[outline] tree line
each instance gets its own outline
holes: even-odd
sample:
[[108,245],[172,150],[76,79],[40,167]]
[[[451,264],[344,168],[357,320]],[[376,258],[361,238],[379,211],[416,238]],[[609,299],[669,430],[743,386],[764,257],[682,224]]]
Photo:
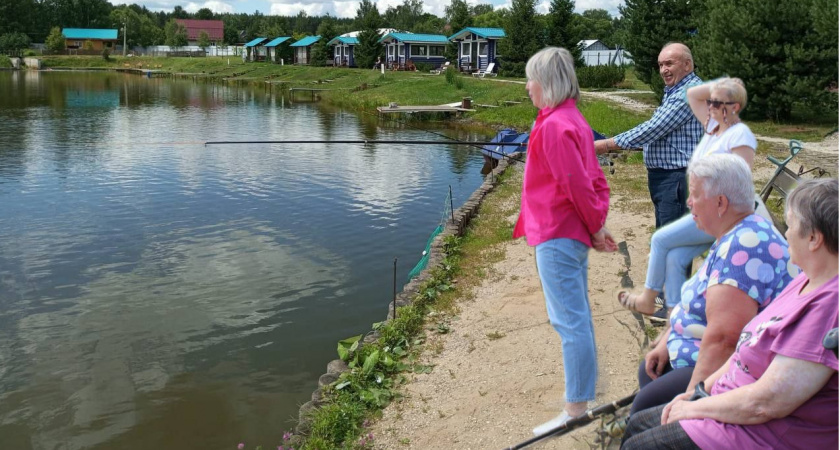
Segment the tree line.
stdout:
[[[377,44],[379,28],[394,28],[401,31],[449,35],[469,26],[505,29],[507,37],[500,42],[501,67],[509,75],[524,76],[524,66],[530,56],[546,45],[562,46],[572,51],[580,63],[578,41],[596,38],[611,47],[620,45],[632,55],[637,76],[660,95],[664,87],[658,74],[657,57],[662,46],[669,41],[681,41],[693,48],[698,75],[707,79],[728,75],[743,78],[751,97],[747,115],[786,119],[790,117],[796,104],[837,111],[838,35],[838,5],[836,0],[799,0],[791,2],[770,2],[760,0],[625,0],[618,17],[612,17],[606,10],[594,9],[575,14],[573,0],[552,0],[547,14],[536,12],[536,0],[513,0],[510,8],[495,9],[489,4],[470,5],[464,0],[450,0],[443,18],[424,12],[422,0],[406,0],[381,12],[371,0],[361,0],[355,18],[311,16],[302,11],[295,16],[216,13],[205,7],[191,14],[178,5],[171,11],[152,11],[136,4],[115,6],[105,0],[1,0],[0,5],[0,51],[31,42],[45,42],[53,28],[127,28],[128,47],[186,42],[174,19],[220,20],[224,22],[224,44],[237,44],[259,37],[321,35],[322,39],[314,50],[313,61],[325,61],[331,57],[325,43],[336,36],[351,31],[360,31],[355,57],[360,67],[369,67],[385,51]],[[456,58],[457,48],[451,43],[447,49],[447,58]]]

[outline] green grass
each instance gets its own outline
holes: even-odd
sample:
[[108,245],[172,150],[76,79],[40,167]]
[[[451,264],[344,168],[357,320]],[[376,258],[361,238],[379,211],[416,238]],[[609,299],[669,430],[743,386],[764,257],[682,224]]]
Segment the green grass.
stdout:
[[4,55],[0,55],[0,68],[11,68],[13,67],[9,57]]
[[632,128],[650,118],[650,115],[622,109],[612,103],[601,101],[593,101],[587,100],[581,102],[580,109],[592,128],[605,135],[609,136],[613,136]]
[[626,68],[625,73],[625,80],[618,85],[619,88],[623,89],[644,90],[649,91],[651,87],[638,79],[632,66]]
[[797,139],[805,141],[821,141],[829,134],[837,130],[837,110],[832,114],[828,114],[824,117],[811,119],[807,122],[797,121],[794,123],[780,123],[769,120],[759,121],[744,121],[754,133],[760,135],[778,137],[788,139]]

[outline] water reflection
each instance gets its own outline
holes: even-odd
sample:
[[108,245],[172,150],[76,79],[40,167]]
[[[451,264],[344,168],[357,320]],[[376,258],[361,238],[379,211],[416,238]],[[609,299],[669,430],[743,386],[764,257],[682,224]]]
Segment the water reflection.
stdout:
[[327,362],[334,357],[336,340],[365,331],[383,316],[390,301],[393,257],[398,257],[399,280],[412,268],[438,218],[450,184],[460,205],[480,183],[481,156],[467,149],[443,146],[255,145],[203,147],[206,140],[431,139],[426,133],[366,119],[332,108],[289,101],[270,92],[109,73],[0,73],[0,143],[0,448],[227,448],[242,440],[270,445],[276,442],[300,403],[307,400]]

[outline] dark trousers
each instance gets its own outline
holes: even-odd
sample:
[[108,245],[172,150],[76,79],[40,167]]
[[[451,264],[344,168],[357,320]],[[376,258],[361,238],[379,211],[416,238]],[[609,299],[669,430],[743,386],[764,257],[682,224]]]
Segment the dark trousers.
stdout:
[[699,448],[686,433],[678,421],[665,425],[661,425],[661,416],[665,405],[648,409],[630,417],[625,433],[622,440],[621,450],[643,450],[654,449],[661,450],[665,449],[672,450],[695,450]]
[[638,370],[638,377],[640,389],[633,402],[630,413],[631,416],[638,412],[657,406],[669,403],[679,394],[686,392],[692,376],[694,367],[687,367],[676,369],[672,369],[670,364],[666,364],[665,370],[662,375],[655,379],[651,379],[645,371],[645,362],[642,361]]
[[688,189],[686,177],[686,169],[652,169],[648,168],[648,185],[652,202],[655,208],[656,227],[657,229],[687,214],[689,210],[686,204]]

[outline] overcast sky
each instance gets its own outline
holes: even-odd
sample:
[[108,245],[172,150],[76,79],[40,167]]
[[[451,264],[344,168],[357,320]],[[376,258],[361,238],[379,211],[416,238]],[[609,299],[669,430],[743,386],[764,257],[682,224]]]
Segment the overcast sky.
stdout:
[[[190,12],[194,12],[202,8],[207,8],[219,13],[252,13],[259,11],[264,14],[290,16],[295,15],[303,9],[309,15],[318,15],[329,14],[336,17],[353,17],[360,1],[325,0],[212,0],[201,2],[178,0],[109,0],[113,5],[134,3],[146,6],[150,10],[156,11],[163,10],[170,11],[178,5]],[[618,13],[618,7],[623,0],[576,0],[575,12],[581,12],[588,9],[606,9],[614,18]],[[452,0],[424,0],[424,10],[441,17],[444,15],[444,9]],[[489,3],[497,7],[511,6],[510,0],[467,0],[468,4]],[[384,12],[388,7],[401,4],[404,0],[373,0],[378,6],[380,12]],[[550,4],[550,0],[538,0],[537,11],[543,13],[547,12]]]

